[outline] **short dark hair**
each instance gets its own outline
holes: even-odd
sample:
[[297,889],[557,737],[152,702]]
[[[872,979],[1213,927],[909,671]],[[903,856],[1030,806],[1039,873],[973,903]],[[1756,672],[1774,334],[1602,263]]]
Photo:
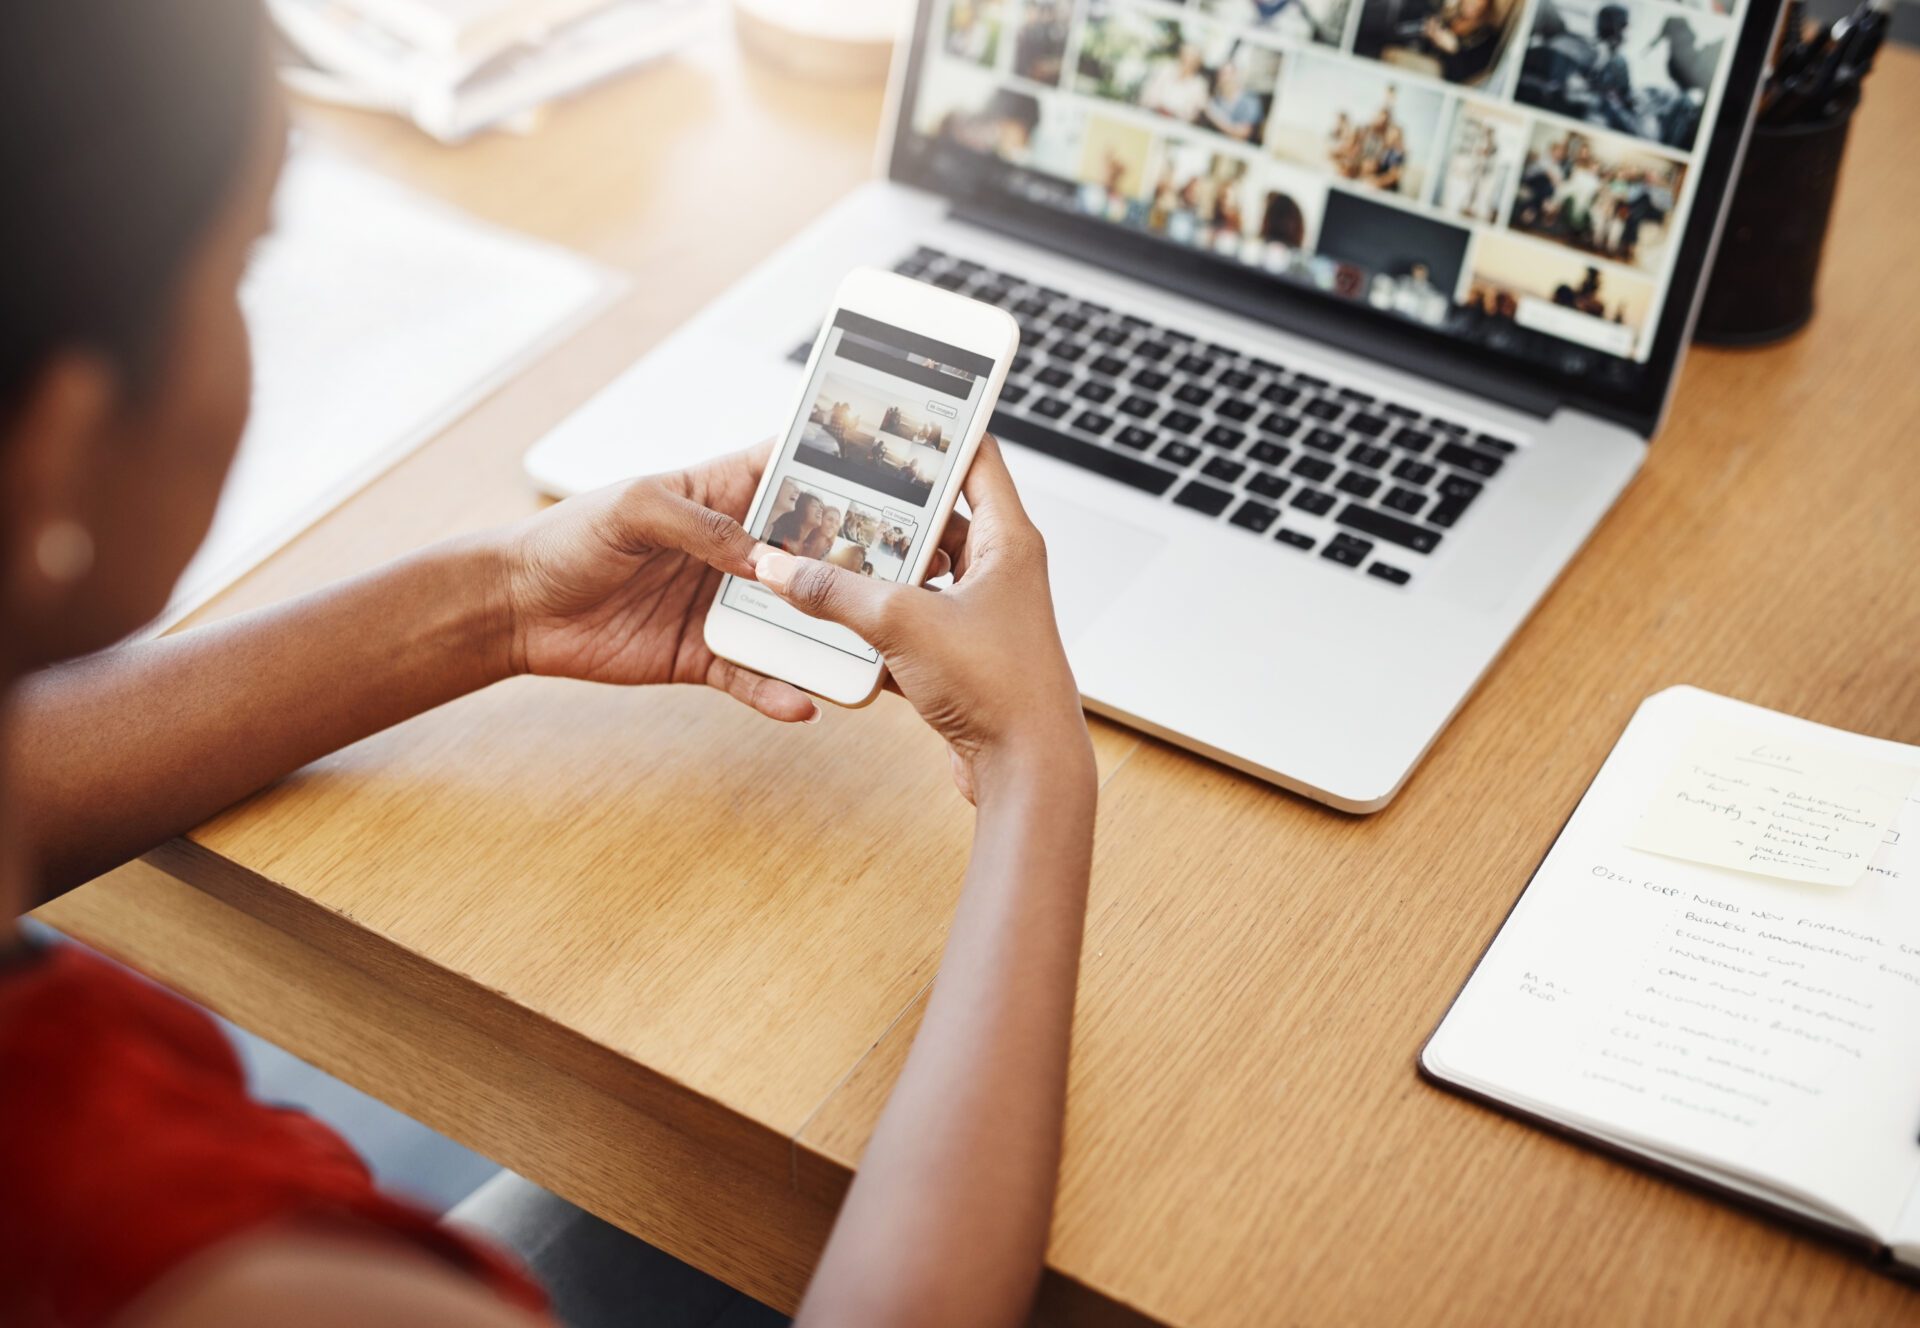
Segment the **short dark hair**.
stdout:
[[0,174],[7,201],[0,208],[0,261],[6,264],[0,316],[0,412],[9,409],[50,355],[69,346],[102,352],[137,383],[152,368],[161,322],[188,261],[229,195],[252,143],[266,65],[260,0],[7,0],[0,10]]

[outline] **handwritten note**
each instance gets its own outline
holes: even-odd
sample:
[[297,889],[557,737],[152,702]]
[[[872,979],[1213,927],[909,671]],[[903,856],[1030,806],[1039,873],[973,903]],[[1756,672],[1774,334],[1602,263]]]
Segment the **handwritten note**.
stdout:
[[1628,843],[1634,848],[1695,862],[1797,882],[1849,887],[1861,879],[1917,777],[1914,767],[1840,752],[1775,734],[1714,720],[1703,722],[1676,756]]

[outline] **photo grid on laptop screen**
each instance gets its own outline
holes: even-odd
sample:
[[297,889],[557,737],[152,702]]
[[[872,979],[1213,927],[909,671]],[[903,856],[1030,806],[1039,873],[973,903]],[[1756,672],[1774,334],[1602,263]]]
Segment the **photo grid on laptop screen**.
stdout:
[[955,177],[990,163],[990,187],[1245,265],[1462,337],[1542,359],[1555,346],[1644,364],[1651,352],[1747,0],[933,0],[910,124],[934,150],[934,169]]

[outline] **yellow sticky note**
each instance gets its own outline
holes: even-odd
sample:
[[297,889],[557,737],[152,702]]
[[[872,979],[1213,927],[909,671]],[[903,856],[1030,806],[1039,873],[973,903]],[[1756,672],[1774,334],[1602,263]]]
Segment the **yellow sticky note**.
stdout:
[[1796,738],[1717,721],[1704,721],[1674,758],[1629,841],[1629,847],[1700,863],[1798,882],[1846,886],[1859,882],[1920,773],[1910,766],[1846,753]]

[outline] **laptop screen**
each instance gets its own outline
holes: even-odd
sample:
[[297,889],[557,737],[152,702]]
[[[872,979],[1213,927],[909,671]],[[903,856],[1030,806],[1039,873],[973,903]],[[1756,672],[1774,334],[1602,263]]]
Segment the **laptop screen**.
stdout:
[[1691,213],[1719,202],[1702,196],[1702,165],[1728,85],[1746,0],[929,0],[905,110],[920,183],[976,198],[995,195],[1130,233],[1567,375],[1634,384],[1655,352],[1666,305],[1690,299],[1693,273],[1675,279]]

